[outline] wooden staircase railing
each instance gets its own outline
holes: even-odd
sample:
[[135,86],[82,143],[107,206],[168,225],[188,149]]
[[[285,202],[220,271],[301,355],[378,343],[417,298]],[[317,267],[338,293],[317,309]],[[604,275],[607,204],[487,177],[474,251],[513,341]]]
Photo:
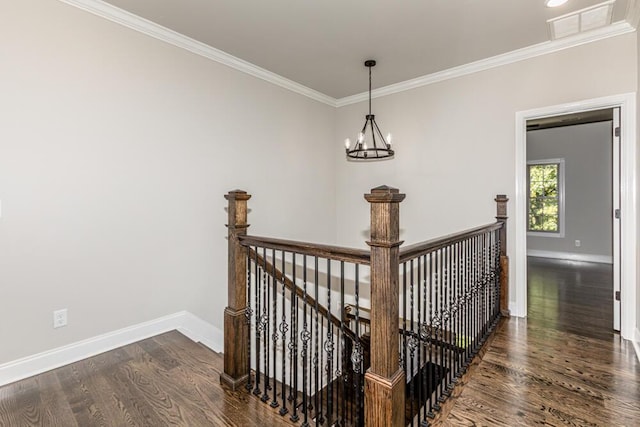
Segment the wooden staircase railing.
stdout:
[[[224,370],[220,381],[235,390],[243,386],[300,425],[355,425],[378,426],[429,425],[493,331],[500,316],[508,316],[508,259],[506,253],[506,196],[496,196],[498,222],[401,248],[399,237],[399,205],[405,196],[396,189],[381,186],[364,195],[371,207],[371,237],[365,250],[247,235],[247,202],[251,196],[239,189],[224,196],[229,202],[229,261],[228,306],[225,310]],[[362,295],[368,292],[370,304],[362,305]]]
[[[276,278],[276,280],[284,284],[286,289],[296,294],[298,298],[301,298],[303,302],[309,306],[317,306],[319,314],[327,318],[334,326],[339,327],[344,320],[329,312],[325,306],[318,303],[314,297],[304,293],[303,289],[297,286],[280,270],[262,256],[257,253],[255,249],[249,247],[249,258],[255,260],[256,264],[262,268],[266,274],[269,274]],[[257,240],[249,238],[240,238],[241,244],[250,244],[250,242],[257,243]],[[350,339],[355,339],[355,332],[349,328],[344,330]],[[353,316],[349,316],[348,319],[356,320]]]

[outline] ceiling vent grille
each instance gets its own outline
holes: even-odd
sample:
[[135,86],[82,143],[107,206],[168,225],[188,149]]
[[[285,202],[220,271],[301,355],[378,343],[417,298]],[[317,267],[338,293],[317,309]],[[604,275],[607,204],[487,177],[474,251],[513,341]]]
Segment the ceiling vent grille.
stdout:
[[613,7],[615,0],[608,0],[608,1],[583,9],[548,20],[547,22],[552,40],[562,38],[609,25],[612,23]]

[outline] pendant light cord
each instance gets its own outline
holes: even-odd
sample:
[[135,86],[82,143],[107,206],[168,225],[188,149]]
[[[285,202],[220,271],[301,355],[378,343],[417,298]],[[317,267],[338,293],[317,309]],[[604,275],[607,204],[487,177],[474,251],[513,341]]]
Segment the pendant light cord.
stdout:
[[368,69],[369,67],[369,115],[371,115],[372,108],[371,107],[371,95],[372,87],[371,68],[373,67],[369,66]]

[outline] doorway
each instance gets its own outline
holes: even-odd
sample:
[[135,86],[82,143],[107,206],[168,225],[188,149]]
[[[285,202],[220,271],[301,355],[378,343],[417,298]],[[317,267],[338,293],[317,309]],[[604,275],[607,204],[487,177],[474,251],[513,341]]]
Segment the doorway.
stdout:
[[544,326],[591,337],[610,337],[612,332],[620,329],[620,301],[615,299],[620,277],[619,220],[613,212],[619,212],[619,108],[606,108],[528,120],[526,145],[527,157],[527,310],[530,321]]
[[515,243],[514,247],[515,256],[513,274],[511,278],[511,298],[510,305],[513,316],[527,317],[527,202],[526,123],[531,120],[581,112],[615,108],[620,107],[620,230],[619,254],[620,276],[620,333],[624,339],[633,339],[636,317],[636,271],[637,211],[635,203],[635,181],[637,173],[636,140],[636,116],[635,94],[631,93],[524,111],[516,112],[516,170]]

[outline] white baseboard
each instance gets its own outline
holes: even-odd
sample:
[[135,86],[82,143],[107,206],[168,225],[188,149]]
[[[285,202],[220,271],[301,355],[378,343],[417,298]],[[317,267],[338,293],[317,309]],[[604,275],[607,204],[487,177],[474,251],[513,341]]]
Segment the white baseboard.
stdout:
[[214,326],[187,311],[177,313],[114,331],[64,346],[26,357],[0,365],[0,386],[4,385],[48,371],[131,343],[173,330],[177,330],[195,342],[200,342],[215,351],[220,352],[223,348],[223,332]]
[[634,334],[633,345],[638,359],[640,362],[640,330],[637,328],[635,328]]
[[586,254],[563,252],[549,251],[529,249],[527,251],[527,256],[547,258],[562,259],[567,260],[589,262],[600,263],[604,263],[613,264],[613,256],[602,255]]
[[176,328],[177,330],[195,342],[199,342],[216,352],[222,352],[224,348],[224,335],[223,331],[189,312],[185,311],[182,326]]

